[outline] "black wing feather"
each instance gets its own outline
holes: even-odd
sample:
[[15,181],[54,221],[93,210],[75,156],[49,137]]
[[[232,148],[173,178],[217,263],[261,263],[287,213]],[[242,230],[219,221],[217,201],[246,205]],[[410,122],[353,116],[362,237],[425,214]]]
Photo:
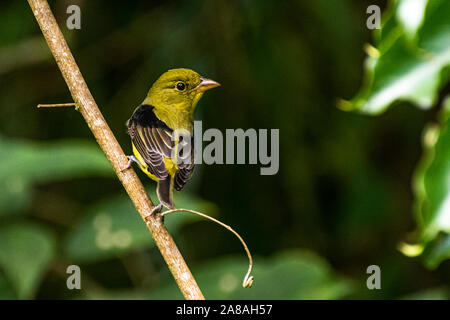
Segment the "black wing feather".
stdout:
[[154,107],[147,105],[140,105],[135,111],[132,116],[127,122],[128,132],[135,147],[144,160],[148,167],[148,171],[154,175],[159,179],[164,179],[169,175],[165,167],[164,157],[170,158],[171,157],[174,144],[171,138],[173,130],[169,128],[166,124],[157,118],[153,111]]
[[174,186],[177,191],[180,191],[193,174],[194,166],[194,140],[192,136],[191,138],[191,145],[190,154],[186,155],[180,155],[184,158],[190,158],[190,161],[186,163],[182,162],[179,166],[178,164],[179,169],[176,174],[175,177],[174,182]]
[[[134,145],[148,166],[147,170],[161,180],[167,178],[168,173],[165,167],[164,157],[171,158],[173,150],[175,146],[172,137],[173,130],[162,121],[157,118],[153,111],[154,107],[149,105],[140,105],[135,111],[127,123],[128,131]],[[189,156],[192,160],[187,163],[180,163],[178,166],[179,169],[175,175],[174,180],[174,186],[177,191],[181,190],[192,175],[194,168],[193,136],[191,138],[191,151]]]

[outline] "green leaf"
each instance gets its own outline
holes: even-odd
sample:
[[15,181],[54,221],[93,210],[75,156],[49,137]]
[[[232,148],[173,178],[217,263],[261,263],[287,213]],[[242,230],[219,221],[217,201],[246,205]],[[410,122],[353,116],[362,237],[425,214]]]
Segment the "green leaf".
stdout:
[[[153,247],[154,242],[148,229],[133,205],[128,196],[123,195],[118,197],[107,199],[94,206],[80,223],[74,227],[73,231],[67,236],[65,244],[65,251],[67,256],[77,262],[92,262],[107,259],[129,251]],[[174,200],[178,208],[187,208],[200,211],[210,215],[214,215],[216,211],[216,207],[210,203],[185,193],[174,193]],[[165,222],[168,228],[171,233],[175,232],[188,222],[195,221],[198,217],[190,213],[171,213],[173,214],[165,217]],[[157,199],[155,195],[151,199]]]
[[425,16],[425,10],[429,0],[407,0],[405,1],[399,1],[396,12],[396,18],[399,24],[403,27],[404,31],[409,38],[413,39],[416,37],[418,29],[423,23]]
[[372,48],[367,51],[372,54],[367,59],[365,65],[365,82],[359,93],[349,102],[343,102],[340,106],[344,109],[358,110],[365,113],[378,114],[384,111],[395,101],[402,100],[411,102],[422,108],[429,108],[437,101],[439,89],[449,80],[443,76],[443,70],[450,65],[450,18],[450,2],[445,0],[403,0],[397,2],[393,8],[394,14],[388,11],[385,15],[387,17],[382,26],[377,44],[377,49]]
[[[429,108],[436,103],[440,88],[448,82],[450,66],[450,0],[400,0],[391,2],[392,6],[385,12],[381,31],[375,32],[377,49],[369,47],[370,56],[366,59],[366,81],[354,100],[340,104],[343,109],[354,109],[371,114],[378,114],[384,111],[396,101],[402,100],[411,102],[422,108]],[[448,126],[450,103],[448,99],[444,108],[440,126],[429,126],[424,135],[424,154],[414,176],[415,212],[419,226],[417,244],[413,245],[403,245],[401,251],[407,255],[415,256],[425,252],[425,262],[430,267],[435,267],[449,255],[444,242],[432,243],[439,233],[448,234],[450,229],[450,133]]]
[[[442,260],[450,257],[450,171],[450,130],[449,126],[450,110],[450,96],[444,102],[442,111],[440,115],[440,125],[429,126],[425,131],[424,136],[424,153],[414,175],[415,211],[419,228],[418,232],[419,236],[419,240],[425,248],[424,255],[427,267],[436,268]],[[437,236],[442,233],[441,237]]]
[[425,264],[429,269],[435,269],[445,260],[450,258],[450,234],[442,234],[437,237],[432,242],[428,243],[424,252],[423,253]]
[[447,99],[446,104],[441,115],[441,126],[433,126],[426,128],[424,136],[424,153],[420,163],[416,171],[414,179],[414,189],[416,197],[416,211],[423,239],[426,241],[434,238],[441,230],[450,234],[450,131],[447,120],[450,115],[450,99]]
[[29,204],[31,195],[32,184],[65,179],[95,175],[102,176],[112,176],[113,171],[106,158],[99,148],[93,143],[81,141],[62,141],[46,143],[7,139],[0,135],[0,156],[2,160],[2,166],[0,166],[0,208],[0,215],[16,212],[24,209]]
[[[254,282],[252,288],[242,288],[242,281],[247,269],[248,261],[243,257],[227,257],[218,259],[193,269],[193,273],[206,298],[211,299],[340,299],[352,292],[353,284],[348,280],[335,274],[327,262],[313,253],[299,250],[294,250],[275,255],[269,259],[255,258],[254,273]],[[172,280],[169,284],[151,293],[150,299],[166,299],[183,298]]]
[[55,243],[53,235],[46,229],[36,225],[30,224],[24,224],[20,225],[14,225],[3,227],[0,231],[0,266],[7,278],[11,283],[17,294],[20,299],[27,299],[32,298],[39,284],[55,253]]

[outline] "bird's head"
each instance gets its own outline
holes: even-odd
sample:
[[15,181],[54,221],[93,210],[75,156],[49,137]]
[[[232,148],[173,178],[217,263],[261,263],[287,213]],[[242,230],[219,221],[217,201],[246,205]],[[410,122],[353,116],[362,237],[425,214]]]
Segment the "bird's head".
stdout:
[[196,72],[189,69],[180,68],[178,69],[172,69],[162,74],[152,86],[144,102],[144,103],[152,105],[158,108],[177,108],[188,111],[193,111],[197,103],[205,91],[220,85],[218,82],[202,77]]

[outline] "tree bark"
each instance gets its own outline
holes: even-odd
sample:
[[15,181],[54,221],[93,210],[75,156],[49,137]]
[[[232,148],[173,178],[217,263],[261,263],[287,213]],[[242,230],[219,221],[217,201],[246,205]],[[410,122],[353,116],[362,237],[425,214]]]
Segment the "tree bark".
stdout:
[[113,167],[116,174],[151,233],[155,242],[175,279],[182,293],[186,299],[204,299],[204,298],[184,259],[166,228],[160,214],[148,215],[154,206],[143,186],[133,169],[121,170],[127,166],[128,160],[106,122],[93,98],[57,23],[46,0],[27,0],[37,20],[48,45],[55,59],[73,98],[77,110],[81,113],[101,148]]

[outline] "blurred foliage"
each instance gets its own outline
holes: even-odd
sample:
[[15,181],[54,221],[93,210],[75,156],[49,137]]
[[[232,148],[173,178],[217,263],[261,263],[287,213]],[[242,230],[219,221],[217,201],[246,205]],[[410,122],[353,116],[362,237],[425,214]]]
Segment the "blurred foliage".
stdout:
[[450,66],[450,2],[445,0],[400,0],[393,2],[391,10],[385,13],[382,27],[376,34],[376,48],[368,48],[369,56],[365,61],[366,73],[366,82],[360,93],[351,102],[354,108],[368,113],[377,114],[384,111],[395,101],[400,99],[409,101],[423,108],[429,108],[437,102],[439,90],[448,80],[448,73],[444,73],[443,69]]
[[[423,108],[429,108],[438,103],[439,91],[450,79],[450,2],[439,0],[434,1],[422,0],[400,0],[392,2],[391,10],[385,12],[382,27],[377,33],[376,48],[368,47],[369,56],[366,60],[366,82],[357,96],[351,101],[352,107],[363,112],[378,114],[384,111],[397,100],[407,100]],[[424,154],[414,176],[414,188],[416,199],[415,207],[419,230],[416,239],[422,243],[416,246],[404,245],[402,250],[406,255],[417,256],[425,250],[425,262],[428,267],[435,268],[445,259],[450,258],[450,136],[448,127],[450,99],[446,97],[441,111],[439,125],[429,125],[424,132]],[[342,102],[342,107],[348,108],[347,102]]]
[[3,183],[0,186],[0,215],[22,211],[29,204],[31,196],[30,191],[33,184],[72,178],[77,177],[85,177],[93,174],[98,175],[112,176],[113,172],[105,156],[94,143],[84,141],[80,142],[70,141],[63,141],[56,143],[40,143],[9,139],[0,136],[0,157],[3,159],[0,168],[0,179]]
[[440,121],[439,125],[432,126],[426,129],[424,135],[424,154],[415,174],[416,212],[420,230],[420,238],[426,246],[425,257],[426,264],[431,268],[435,268],[445,259],[450,258],[450,149],[450,131],[449,127],[450,101],[448,97],[443,103],[443,108],[440,115]]
[[[318,256],[309,252],[301,251],[286,251],[268,259],[255,259],[255,268],[253,272],[256,281],[250,290],[242,290],[242,282],[245,269],[245,259],[233,257],[222,257],[193,270],[199,285],[208,299],[337,299],[347,296],[352,290],[352,283],[346,279],[334,274],[329,265]],[[171,283],[150,295],[150,299],[169,299],[176,296],[183,298],[174,283]]]
[[448,291],[448,288],[444,287],[440,288],[435,288],[415,293],[410,294],[401,298],[404,300],[446,300],[450,299],[450,295]]
[[[132,250],[141,249],[152,247],[155,244],[149,235],[149,230],[142,221],[142,218],[137,214],[131,201],[127,195],[120,196],[104,200],[100,203],[93,206],[86,214],[84,218],[67,237],[65,252],[67,256],[77,263],[97,261],[116,256],[123,252],[128,252]],[[207,213],[212,216],[217,209],[213,205],[193,196],[179,193],[175,195],[174,198],[179,208],[187,208]],[[172,232],[176,232],[182,225],[199,218],[195,215],[185,214],[178,217],[171,217],[165,218],[166,227]],[[157,199],[156,194],[153,194],[153,199]]]
[[35,292],[44,273],[48,267],[55,253],[55,242],[50,231],[38,226],[25,224],[19,225],[11,225],[0,230],[0,264],[6,275],[14,287],[19,298],[30,298]]
[[[155,79],[169,68],[188,67],[223,84],[203,97],[194,116],[203,122],[203,128],[280,128],[280,172],[275,176],[261,176],[257,165],[199,165],[185,190],[176,194],[176,206],[202,211],[221,219],[242,235],[255,257],[253,288],[240,288],[248,264],[241,246],[233,235],[214,224],[187,213],[174,213],[166,217],[167,225],[207,298],[276,299],[406,298],[410,299],[449,298],[450,267],[449,260],[448,210],[443,207],[449,196],[447,111],[441,109],[440,124],[428,125],[423,135],[423,127],[437,116],[431,105],[441,106],[448,89],[449,1],[318,0],[310,1],[243,0],[239,1],[153,1],[127,2],[64,0],[49,2],[94,97],[124,150],[130,153],[130,142],[123,125]],[[1,2],[0,7],[0,251],[0,299],[57,298],[110,298],[119,299],[182,298],[146,229],[80,115],[71,108],[37,109],[36,104],[71,102],[70,94],[47,48],[26,1]],[[377,4],[384,10],[382,29],[374,33],[366,28],[367,5]],[[82,291],[66,289],[66,268],[75,263],[82,269]],[[67,5],[78,4],[82,10],[81,30],[68,30],[65,25]],[[395,249],[400,242],[416,243],[424,250],[425,267],[420,259],[409,259]],[[366,267],[375,263],[381,267],[382,290],[366,289]],[[336,97],[350,98],[361,87],[356,97],[340,104],[342,108],[377,114],[388,109],[378,118],[369,118],[359,113],[345,113],[336,108]],[[155,200],[154,184],[139,172]],[[415,210],[419,229],[409,237],[407,233],[416,227],[411,211]],[[429,110],[425,112],[410,107],[412,103]],[[372,56],[365,58],[364,46]],[[414,173],[414,191],[410,186]],[[420,141],[424,139],[423,157]]]
[[[335,274],[324,260],[309,251],[293,250],[279,253],[267,259],[256,257],[255,262],[255,267],[252,273],[257,281],[250,290],[242,290],[242,282],[245,271],[246,259],[242,257],[226,256],[204,264],[192,270],[196,276],[197,281],[207,299],[318,299],[338,299],[344,297],[354,290],[354,284],[350,280]],[[149,292],[141,292],[136,295],[125,293],[92,292],[87,298],[94,299],[124,299],[128,298],[141,299],[184,299],[174,281],[167,281],[155,291]]]

